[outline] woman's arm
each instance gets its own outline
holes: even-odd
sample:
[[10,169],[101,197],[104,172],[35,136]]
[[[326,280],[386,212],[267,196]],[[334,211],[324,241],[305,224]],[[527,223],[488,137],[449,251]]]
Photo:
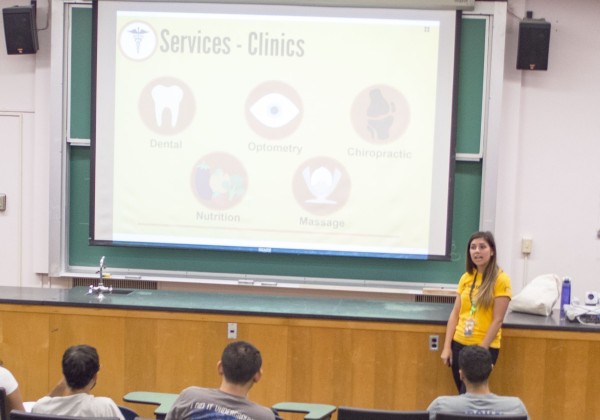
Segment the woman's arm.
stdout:
[[452,355],[451,344],[458,322],[461,303],[460,296],[457,295],[454,305],[449,317],[447,324],[444,344],[441,356],[442,361],[448,366],[451,366],[452,360]]
[[502,325],[505,315],[507,311],[510,300],[509,296],[499,296],[494,299],[492,317],[492,321],[480,346],[488,348],[496,336],[498,332]]
[[21,394],[20,393],[18,386],[12,393],[7,395],[7,400],[8,410],[9,412],[14,409],[15,410],[25,411]]

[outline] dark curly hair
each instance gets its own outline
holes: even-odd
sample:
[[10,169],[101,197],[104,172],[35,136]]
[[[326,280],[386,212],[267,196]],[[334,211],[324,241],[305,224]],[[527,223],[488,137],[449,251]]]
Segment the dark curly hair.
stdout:
[[260,371],[262,364],[262,358],[259,350],[250,343],[243,341],[237,341],[231,343],[224,348],[221,359],[221,364],[225,378],[231,383],[240,384],[244,384],[251,380],[256,373]]
[[81,389],[87,386],[99,370],[99,357],[95,348],[88,345],[77,345],[68,348],[63,354],[62,365],[63,374],[68,386],[73,389]]

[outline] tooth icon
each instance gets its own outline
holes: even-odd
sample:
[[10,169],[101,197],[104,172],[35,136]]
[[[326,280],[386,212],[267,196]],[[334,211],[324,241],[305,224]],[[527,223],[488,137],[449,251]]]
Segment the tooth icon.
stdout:
[[170,86],[160,85],[156,85],[152,90],[151,94],[154,101],[156,123],[160,128],[163,124],[163,114],[167,108],[171,117],[171,127],[175,127],[178,120],[180,104],[183,97],[183,92],[182,88],[176,85]]

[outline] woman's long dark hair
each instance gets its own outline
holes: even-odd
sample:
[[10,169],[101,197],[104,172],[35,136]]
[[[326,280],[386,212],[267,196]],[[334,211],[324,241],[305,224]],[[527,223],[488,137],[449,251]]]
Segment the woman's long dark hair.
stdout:
[[487,243],[491,250],[491,254],[490,259],[482,275],[482,283],[478,290],[477,297],[477,304],[485,308],[489,308],[493,305],[494,295],[494,286],[500,270],[497,264],[497,256],[495,240],[491,232],[488,231],[484,232],[480,231],[472,234],[468,242],[467,248],[466,271],[471,274],[475,274],[477,272],[477,268],[470,255],[470,247],[473,240],[478,239],[482,239]]

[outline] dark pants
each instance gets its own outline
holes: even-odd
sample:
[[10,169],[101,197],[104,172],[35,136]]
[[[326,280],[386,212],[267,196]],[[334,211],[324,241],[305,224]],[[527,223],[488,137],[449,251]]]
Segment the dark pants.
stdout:
[[[459,394],[464,394],[466,391],[464,383],[461,381],[459,373],[459,353],[461,349],[465,346],[453,340],[451,344],[452,356],[452,368],[453,378]],[[492,364],[495,365],[499,355],[499,349],[489,348],[492,360]]]

